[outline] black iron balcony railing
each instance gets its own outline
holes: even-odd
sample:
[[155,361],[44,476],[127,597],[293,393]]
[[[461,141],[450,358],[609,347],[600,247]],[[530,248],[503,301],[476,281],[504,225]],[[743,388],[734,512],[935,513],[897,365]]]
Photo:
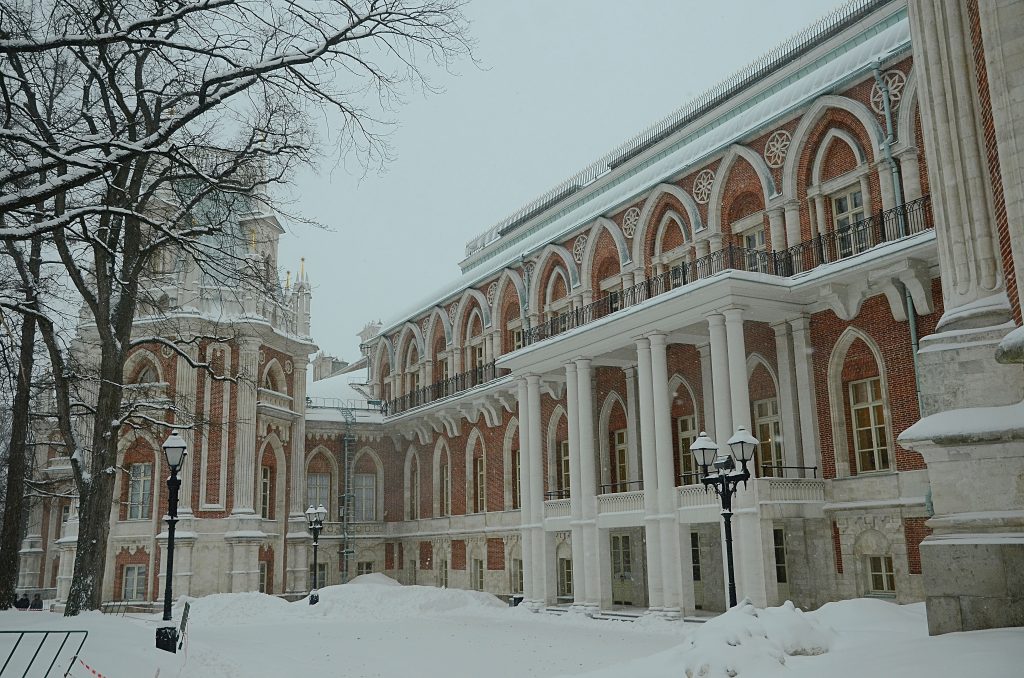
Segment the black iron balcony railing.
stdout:
[[634,480],[630,481],[618,481],[600,485],[599,490],[600,494],[610,494],[634,491],[642,491],[644,487],[642,480]]
[[786,277],[809,271],[821,265],[850,257],[882,244],[932,229],[932,218],[929,195],[916,200],[870,216],[844,229],[828,232],[784,250],[771,252],[746,248],[731,244],[691,262],[682,263],[620,291],[616,291],[590,304],[566,312],[530,328],[523,333],[523,344],[529,345],[584,325],[668,291],[727,270],[739,270]]
[[498,376],[495,363],[492,361],[454,376],[414,390],[400,397],[382,402],[380,411],[386,416],[394,415],[441,399],[469,389],[492,380]]

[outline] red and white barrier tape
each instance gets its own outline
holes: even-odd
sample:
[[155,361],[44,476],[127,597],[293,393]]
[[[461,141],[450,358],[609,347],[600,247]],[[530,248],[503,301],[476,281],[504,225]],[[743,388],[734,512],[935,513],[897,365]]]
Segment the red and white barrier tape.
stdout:
[[107,678],[105,675],[100,673],[87,664],[80,658],[78,660],[80,664],[88,670],[91,675],[100,678]]

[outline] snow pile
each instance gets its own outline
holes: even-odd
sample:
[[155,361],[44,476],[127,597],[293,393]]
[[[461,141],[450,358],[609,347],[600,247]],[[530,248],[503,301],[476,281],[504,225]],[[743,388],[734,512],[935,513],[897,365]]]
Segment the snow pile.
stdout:
[[386,621],[452,614],[482,614],[488,616],[506,611],[507,606],[494,596],[483,592],[455,589],[441,589],[430,586],[404,586],[382,574],[372,574],[355,578],[349,584],[325,587],[319,591],[320,601],[316,606],[308,606],[308,599],[304,599],[292,605],[289,612],[304,617],[310,616],[327,618],[356,617],[365,620]]
[[835,639],[835,633],[810,614],[805,613],[787,601],[783,606],[760,609],[745,598],[740,604],[723,614],[708,621],[688,635],[684,642],[674,648],[625,665],[618,665],[587,675],[592,678],[628,675],[649,677],[728,678],[739,676],[762,676],[766,670],[785,667],[788,657],[821,655],[829,651]]
[[[180,598],[175,607],[181,608],[187,600],[190,604],[189,625],[220,626],[246,624],[281,616],[289,609],[289,603],[277,597],[257,592],[228,594],[214,594],[200,598]],[[174,619],[181,619],[182,609],[175,609]]]
[[810,656],[824,654],[830,647],[835,634],[788,601],[780,607],[758,609],[745,598],[739,605],[724,614],[709,621],[690,635],[681,648],[681,667],[686,677],[756,675],[770,661],[784,666],[787,656],[805,655]]

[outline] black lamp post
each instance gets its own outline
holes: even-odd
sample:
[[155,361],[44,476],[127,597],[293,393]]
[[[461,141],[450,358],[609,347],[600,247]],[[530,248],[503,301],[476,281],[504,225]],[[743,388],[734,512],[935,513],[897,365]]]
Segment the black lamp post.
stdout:
[[313,536],[313,578],[309,601],[310,605],[314,605],[318,603],[319,597],[317,590],[318,586],[317,578],[318,572],[317,562],[318,548],[318,538],[322,529],[324,521],[327,515],[327,511],[321,503],[316,509],[311,504],[305,513],[307,519],[308,527]]
[[[719,455],[719,446],[703,432],[690,447],[696,462],[700,469],[701,481],[707,490],[710,486],[720,498],[724,520],[727,560],[730,607],[735,607],[737,603],[731,524],[732,512],[732,499],[742,481],[745,486],[751,475],[747,466],[752,458],[759,441],[748,433],[745,427],[741,426],[727,442],[732,451],[732,455]],[[739,460],[742,470],[736,470],[735,462]],[[709,466],[714,466],[715,471],[709,471]]]
[[[163,616],[164,621],[172,621],[172,595],[174,546],[178,499],[181,482],[178,475],[187,454],[186,443],[177,430],[173,430],[162,446],[170,472],[167,482],[168,492],[168,514],[167,518],[168,528],[167,560]],[[157,628],[157,647],[169,651],[176,652],[177,630],[174,626]]]

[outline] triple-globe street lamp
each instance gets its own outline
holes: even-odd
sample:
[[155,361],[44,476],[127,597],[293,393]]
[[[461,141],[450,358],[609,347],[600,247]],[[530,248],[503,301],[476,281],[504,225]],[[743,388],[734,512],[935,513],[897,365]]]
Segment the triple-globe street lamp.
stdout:
[[319,601],[317,576],[318,576],[317,558],[318,552],[318,539],[328,512],[321,503],[318,507],[309,506],[305,513],[307,519],[308,527],[312,534],[313,538],[313,551],[312,586],[309,598],[309,605],[315,605]]
[[[727,442],[732,454],[720,454],[719,446],[703,431],[690,447],[700,471],[700,479],[706,490],[711,487],[720,498],[724,522],[727,558],[729,595],[730,607],[735,607],[737,603],[731,522],[732,514],[732,499],[738,488],[740,482],[746,485],[751,476],[747,466],[753,457],[759,442],[742,425]],[[736,470],[736,461],[740,462],[741,470]]]

